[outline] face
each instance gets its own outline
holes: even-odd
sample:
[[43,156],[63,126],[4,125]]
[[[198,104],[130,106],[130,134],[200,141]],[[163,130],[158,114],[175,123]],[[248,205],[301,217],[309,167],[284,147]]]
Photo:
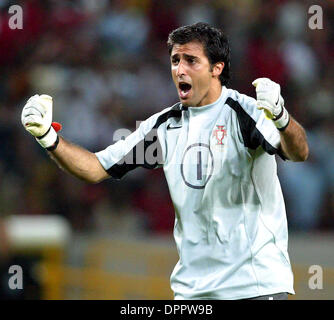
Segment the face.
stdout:
[[203,45],[196,41],[183,44],[174,44],[171,54],[171,67],[172,77],[178,93],[181,103],[185,106],[202,106],[213,102],[220,96],[220,91],[217,95],[217,88],[221,88],[220,82],[218,77],[222,69],[224,64],[220,63],[212,68],[206,55],[205,56]]

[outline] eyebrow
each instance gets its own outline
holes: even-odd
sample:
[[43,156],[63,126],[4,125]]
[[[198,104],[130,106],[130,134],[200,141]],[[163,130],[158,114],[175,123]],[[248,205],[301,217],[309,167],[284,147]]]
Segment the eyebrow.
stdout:
[[[198,57],[197,56],[189,55],[184,53],[185,54],[181,54],[186,57],[185,58],[197,59]],[[174,57],[181,55],[177,53],[176,53],[170,57],[173,58],[171,59],[176,58]]]

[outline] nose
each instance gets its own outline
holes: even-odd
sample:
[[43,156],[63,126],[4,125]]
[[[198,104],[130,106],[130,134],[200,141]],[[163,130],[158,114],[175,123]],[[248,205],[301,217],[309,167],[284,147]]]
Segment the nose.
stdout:
[[177,68],[176,72],[176,76],[181,77],[179,76],[185,75],[185,68],[183,63],[182,60],[181,60],[178,65]]

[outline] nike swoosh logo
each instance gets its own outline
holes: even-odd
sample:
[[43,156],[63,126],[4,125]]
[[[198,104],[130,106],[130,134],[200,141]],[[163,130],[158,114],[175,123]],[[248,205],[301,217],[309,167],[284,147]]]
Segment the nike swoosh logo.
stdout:
[[168,124],[167,129],[167,130],[178,129],[183,127],[181,126],[171,127],[170,124]]

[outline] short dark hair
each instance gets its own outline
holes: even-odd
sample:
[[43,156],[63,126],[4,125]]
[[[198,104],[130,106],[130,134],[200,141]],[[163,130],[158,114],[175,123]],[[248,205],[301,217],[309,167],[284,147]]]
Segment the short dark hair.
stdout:
[[167,43],[169,54],[170,56],[172,51],[174,44],[180,44],[182,45],[194,41],[199,41],[203,45],[204,51],[212,67],[212,65],[218,62],[224,62],[225,65],[222,72],[219,77],[219,79],[222,85],[227,84],[230,78],[230,49],[227,37],[222,30],[213,27],[206,23],[200,22],[192,25],[183,26],[176,29],[169,34]]

